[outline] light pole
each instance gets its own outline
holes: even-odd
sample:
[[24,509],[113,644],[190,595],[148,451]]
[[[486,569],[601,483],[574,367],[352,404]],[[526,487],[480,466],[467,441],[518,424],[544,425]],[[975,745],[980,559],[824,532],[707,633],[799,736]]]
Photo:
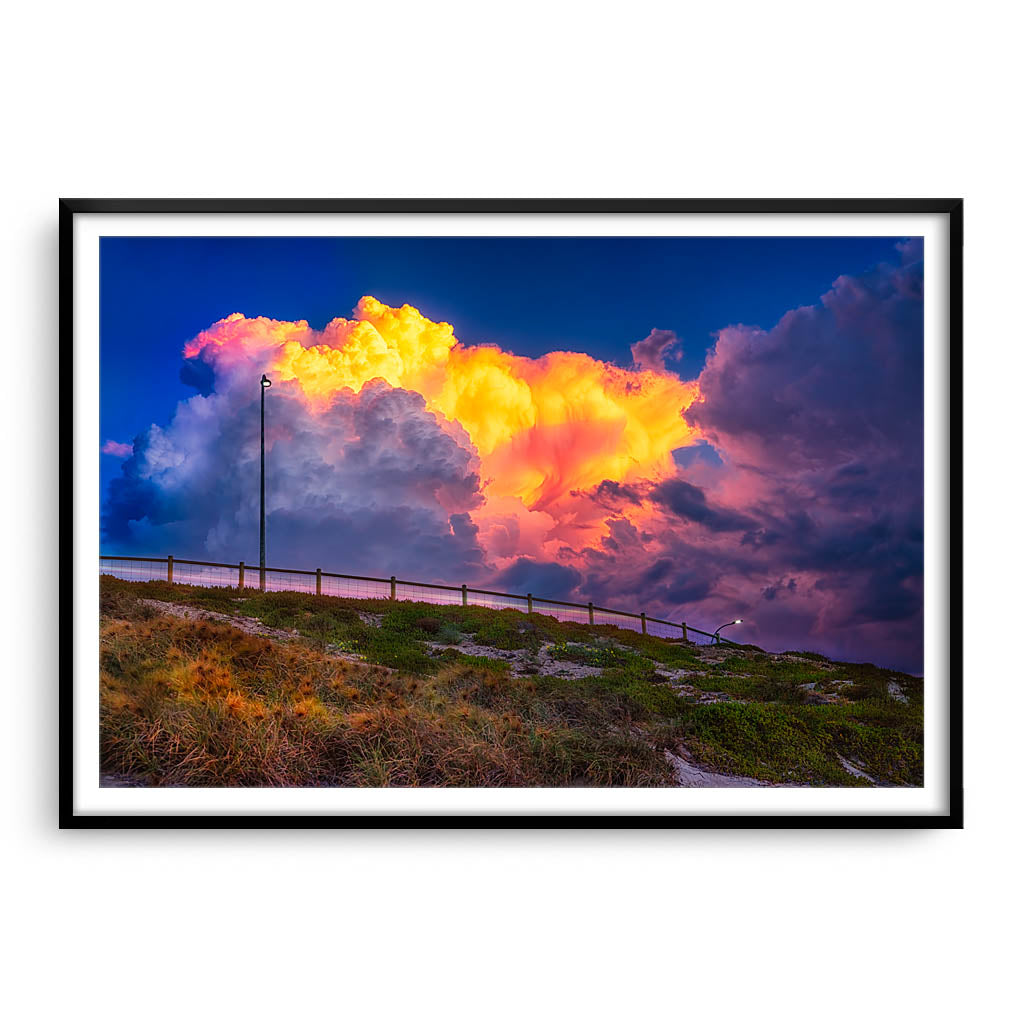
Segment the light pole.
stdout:
[[266,535],[265,512],[265,393],[272,383],[264,372],[261,379],[261,422],[260,483],[260,591],[266,591],[266,562],[265,539]]
[[738,624],[742,623],[743,619],[736,619],[726,623],[721,626],[714,632],[714,636],[716,643],[720,643],[720,638],[719,634],[722,629],[729,625]]

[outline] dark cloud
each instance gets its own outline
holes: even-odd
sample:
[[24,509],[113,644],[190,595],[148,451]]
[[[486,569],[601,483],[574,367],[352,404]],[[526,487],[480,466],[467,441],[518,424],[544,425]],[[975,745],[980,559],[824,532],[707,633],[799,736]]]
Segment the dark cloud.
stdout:
[[755,526],[754,521],[749,516],[723,508],[710,505],[703,490],[679,478],[674,478],[663,482],[652,489],[651,496],[654,501],[681,518],[699,524],[714,532],[747,530]]
[[764,599],[769,601],[774,600],[780,593],[791,592],[795,592],[797,588],[797,583],[796,579],[791,577],[787,582],[781,579],[763,588],[761,592]]
[[622,484],[612,480],[607,479],[589,492],[584,492],[576,490],[570,492],[573,497],[586,497],[607,508],[614,510],[620,509],[626,504],[641,506],[646,496],[646,486]]
[[108,496],[101,515],[101,528],[104,539],[113,542],[129,542],[132,537],[132,523],[146,519],[154,523],[161,523],[160,506],[160,493],[151,480],[139,479],[137,467],[132,457],[122,468],[123,476],[112,480],[108,489]]
[[215,385],[215,374],[213,366],[199,359],[187,359],[182,366],[179,375],[181,381],[187,386],[195,388],[201,395],[208,396],[213,392]]
[[559,600],[569,600],[582,580],[581,574],[577,570],[557,563],[541,562],[525,557],[520,557],[496,577],[496,584],[502,588],[507,588],[509,592],[524,594],[528,593]]

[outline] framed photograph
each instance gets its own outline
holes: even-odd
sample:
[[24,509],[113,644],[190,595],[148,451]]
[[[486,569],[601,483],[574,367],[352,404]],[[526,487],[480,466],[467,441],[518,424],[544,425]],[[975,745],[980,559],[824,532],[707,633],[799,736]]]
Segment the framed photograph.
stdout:
[[61,577],[60,822],[62,827],[377,827],[418,820],[458,827],[962,827],[962,202],[958,200],[67,200],[60,201],[61,567]]

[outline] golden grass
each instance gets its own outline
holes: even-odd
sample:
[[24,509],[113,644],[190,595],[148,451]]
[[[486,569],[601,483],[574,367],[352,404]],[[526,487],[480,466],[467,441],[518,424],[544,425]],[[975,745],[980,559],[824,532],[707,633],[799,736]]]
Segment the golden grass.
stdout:
[[516,680],[492,668],[455,664],[427,677],[338,660],[301,641],[279,644],[219,623],[145,614],[126,603],[101,621],[101,763],[103,770],[161,786],[467,786],[672,785],[660,752],[633,736],[618,704],[611,700],[592,728],[582,727],[561,711],[558,700],[540,698],[535,680]]

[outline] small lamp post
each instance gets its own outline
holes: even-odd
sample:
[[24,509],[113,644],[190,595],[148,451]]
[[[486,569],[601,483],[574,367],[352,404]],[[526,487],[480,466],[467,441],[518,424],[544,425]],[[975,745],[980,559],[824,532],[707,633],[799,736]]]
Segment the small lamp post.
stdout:
[[722,625],[714,632],[714,636],[716,643],[720,643],[720,631],[730,625],[741,624],[743,620],[738,618]]
[[266,591],[266,565],[265,538],[266,534],[265,515],[265,392],[273,384],[264,372],[261,379],[261,417],[260,488],[260,538],[259,542],[260,552],[260,591]]

